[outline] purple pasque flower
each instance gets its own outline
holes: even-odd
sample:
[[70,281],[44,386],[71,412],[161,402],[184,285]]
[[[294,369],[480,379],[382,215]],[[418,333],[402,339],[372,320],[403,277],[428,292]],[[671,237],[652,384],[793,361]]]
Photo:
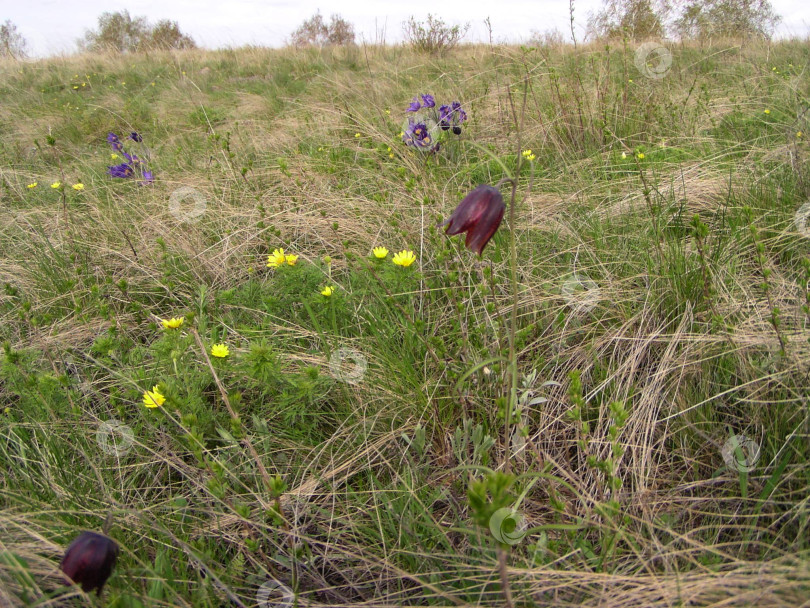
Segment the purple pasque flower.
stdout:
[[467,115],[465,111],[461,108],[461,103],[457,101],[453,101],[452,106],[453,120],[454,124],[459,124],[467,120]]
[[439,124],[442,129],[446,131],[450,128],[453,114],[453,111],[451,107],[447,105],[441,105],[439,108]]
[[107,137],[107,141],[111,146],[114,151],[122,151],[123,146],[118,137],[115,133],[110,132]]
[[431,130],[430,126],[426,121],[416,122],[409,118],[407,127],[403,129],[403,140],[406,144],[421,150],[429,150],[433,148],[434,144],[434,140],[431,134]]
[[[113,150],[119,153],[125,158],[125,162],[117,165],[108,166],[107,172],[111,177],[126,179],[135,177],[139,175],[142,178],[141,185],[146,185],[154,183],[154,175],[147,167],[146,163],[135,154],[130,154],[123,149],[123,144],[115,133],[109,132],[107,138],[107,142],[112,146]],[[140,144],[144,140],[139,133],[133,131],[126,137]]]
[[117,178],[128,178],[133,176],[134,172],[130,164],[126,163],[122,163],[118,165],[109,166],[107,171],[112,177]]
[[441,226],[446,226],[446,235],[455,235],[463,232],[467,233],[465,244],[467,248],[481,256],[484,248],[500,226],[505,212],[505,206],[502,195],[498,189],[483,183],[470,192],[459,204],[451,215]]
[[414,112],[418,111],[421,107],[421,105],[419,102],[417,97],[414,97],[413,100],[410,105],[407,109],[406,112]]
[[462,108],[460,102],[454,100],[451,105],[443,105],[439,107],[439,124],[443,130],[447,131],[452,128],[453,132],[457,135],[461,133],[461,129],[460,124],[467,120],[467,114]]
[[435,101],[433,96],[429,94],[420,94],[423,102],[423,107],[428,108],[435,107]]

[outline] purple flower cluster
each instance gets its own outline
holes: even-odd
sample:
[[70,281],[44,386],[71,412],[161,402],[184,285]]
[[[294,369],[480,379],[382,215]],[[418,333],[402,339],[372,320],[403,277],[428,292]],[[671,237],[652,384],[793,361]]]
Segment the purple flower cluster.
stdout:
[[454,101],[449,105],[440,105],[437,111],[435,98],[429,94],[421,94],[414,98],[406,111],[416,115],[407,119],[407,123],[403,125],[403,131],[402,138],[404,143],[423,151],[435,152],[439,150],[442,131],[452,130],[455,135],[461,135],[461,124],[467,120],[467,114],[462,108],[460,102]]
[[407,144],[422,150],[431,150],[434,145],[433,138],[430,133],[430,128],[426,122],[416,122],[412,119],[408,119],[408,124],[403,133],[403,141]]
[[[107,173],[115,178],[131,178],[140,175],[141,179],[140,185],[147,185],[154,182],[154,177],[152,172],[148,170],[144,161],[139,158],[136,154],[129,154],[124,150],[122,142],[115,133],[110,132],[107,137],[107,141],[115,152],[120,153],[127,161],[116,165],[108,166]],[[132,132],[127,138],[135,142],[140,143],[143,141],[142,136],[136,132]]]
[[420,96],[422,99],[422,103],[420,104],[418,97],[414,97],[409,107],[406,111],[410,112],[414,112],[419,111],[421,107],[427,108],[431,108],[435,107],[435,100],[433,96],[428,94],[421,94]]
[[467,120],[467,113],[461,108],[461,104],[457,101],[453,101],[450,106],[446,105],[439,106],[439,123],[442,130],[446,131],[452,128],[453,134],[460,135],[461,131],[461,123]]

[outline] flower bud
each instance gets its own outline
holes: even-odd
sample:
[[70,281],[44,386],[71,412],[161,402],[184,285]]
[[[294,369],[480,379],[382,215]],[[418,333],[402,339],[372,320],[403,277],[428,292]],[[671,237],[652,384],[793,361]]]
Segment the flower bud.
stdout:
[[498,229],[505,213],[505,206],[500,190],[488,185],[479,185],[461,201],[448,220],[440,225],[447,225],[446,234],[453,235],[465,232],[467,233],[465,244],[468,249],[482,255],[483,249]]
[[117,559],[119,551],[118,545],[111,539],[99,533],[84,531],[69,546],[60,564],[60,569],[74,582],[81,585],[82,589],[87,593],[95,590],[100,595],[102,589],[110,575]]

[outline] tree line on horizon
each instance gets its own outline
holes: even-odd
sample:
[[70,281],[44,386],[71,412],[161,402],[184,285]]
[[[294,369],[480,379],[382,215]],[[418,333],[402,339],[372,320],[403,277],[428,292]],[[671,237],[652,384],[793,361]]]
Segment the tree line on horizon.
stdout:
[[[588,17],[586,39],[623,39],[636,40],[670,37],[682,40],[703,40],[711,38],[758,38],[769,39],[780,19],[769,0],[603,0],[602,8]],[[86,30],[84,37],[76,42],[81,52],[104,52],[133,53],[157,50],[177,50],[198,48],[192,37],[182,32],[177,22],[166,19],[151,24],[146,17],[132,17],[127,10],[102,13],[98,18],[97,28]],[[354,25],[334,13],[327,23],[319,11],[292,32],[286,43],[297,48],[355,45]],[[433,53],[446,51],[457,44],[469,28],[469,24],[448,26],[441,19],[428,15],[428,19],[421,22],[412,17],[402,24],[406,40],[415,50]],[[6,20],[0,27],[0,57],[19,59],[28,56],[28,43],[11,20]],[[532,31],[530,44],[565,44],[564,36],[557,29],[549,32]],[[571,2],[572,26],[574,2]]]

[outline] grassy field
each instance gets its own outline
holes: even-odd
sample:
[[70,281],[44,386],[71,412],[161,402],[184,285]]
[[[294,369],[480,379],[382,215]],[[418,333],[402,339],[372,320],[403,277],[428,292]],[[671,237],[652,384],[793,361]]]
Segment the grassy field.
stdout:
[[[805,40],[746,46],[733,41],[709,46],[669,45],[669,56],[630,44],[548,48],[467,46],[435,59],[401,48],[361,47],[318,51],[248,49],[117,57],[87,56],[0,65],[0,564],[0,606],[494,606],[564,607],[801,606],[810,598],[810,326],[810,48]],[[480,259],[438,226],[473,187],[515,178],[500,188],[510,210]],[[103,529],[122,550],[101,597],[68,586],[57,570],[66,545],[82,530]],[[458,99],[469,116],[459,136],[446,131],[436,154],[405,146],[400,135],[412,98],[425,92],[444,105]],[[105,140],[110,132],[147,163],[155,183],[107,175],[114,151]],[[294,265],[266,266],[276,248],[299,257]],[[417,262],[405,268],[391,262],[401,250],[413,250]],[[180,328],[163,328],[170,317],[184,317]],[[213,356],[214,344],[226,344],[228,356]],[[381,261],[371,253],[379,245],[390,251]]]

